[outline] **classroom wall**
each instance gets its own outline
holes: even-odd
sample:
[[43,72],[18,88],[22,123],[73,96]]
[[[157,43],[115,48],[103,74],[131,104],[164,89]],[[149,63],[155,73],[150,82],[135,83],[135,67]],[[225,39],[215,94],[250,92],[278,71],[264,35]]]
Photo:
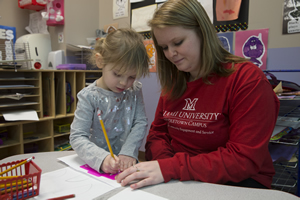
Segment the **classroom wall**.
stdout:
[[23,35],[28,34],[28,33],[25,29],[25,27],[29,25],[29,15],[30,11],[26,9],[20,9],[18,6],[18,2],[14,0],[1,0],[0,3],[0,25],[11,26],[16,27],[16,37],[18,38]]

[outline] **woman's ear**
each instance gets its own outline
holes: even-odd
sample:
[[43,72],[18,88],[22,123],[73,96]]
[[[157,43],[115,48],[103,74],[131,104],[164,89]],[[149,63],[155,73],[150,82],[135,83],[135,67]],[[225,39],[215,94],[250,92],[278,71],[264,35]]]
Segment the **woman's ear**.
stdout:
[[102,57],[100,53],[96,53],[95,56],[96,63],[97,67],[101,69],[102,67],[103,69],[102,61]]

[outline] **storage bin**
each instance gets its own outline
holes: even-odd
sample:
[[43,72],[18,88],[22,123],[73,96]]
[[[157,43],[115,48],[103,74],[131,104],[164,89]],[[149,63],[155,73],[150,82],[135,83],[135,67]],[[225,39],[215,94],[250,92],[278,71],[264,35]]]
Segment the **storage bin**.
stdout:
[[[34,197],[39,195],[41,175],[42,171],[32,160],[11,170],[3,174],[2,176],[17,176],[16,178],[12,178],[3,180],[0,180],[0,189],[1,187],[0,199],[6,200],[15,199],[26,199]],[[27,159],[22,159],[24,160],[20,160],[2,164],[0,166],[0,172],[2,172],[26,160]]]

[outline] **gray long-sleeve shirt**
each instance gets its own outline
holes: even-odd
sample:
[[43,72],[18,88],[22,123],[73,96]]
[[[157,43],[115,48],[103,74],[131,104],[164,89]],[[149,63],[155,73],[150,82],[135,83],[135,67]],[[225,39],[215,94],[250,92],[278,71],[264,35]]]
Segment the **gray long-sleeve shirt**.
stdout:
[[91,167],[99,172],[100,167],[106,156],[110,154],[101,126],[97,113],[97,109],[100,110],[102,119],[114,154],[117,155],[126,155],[138,159],[138,151],[145,136],[148,124],[143,100],[142,89],[142,84],[136,80],[133,86],[121,93],[117,93],[97,87],[96,82],[83,89],[77,94],[78,100],[77,107],[73,121],[71,125],[70,144],[79,156],[82,159]]

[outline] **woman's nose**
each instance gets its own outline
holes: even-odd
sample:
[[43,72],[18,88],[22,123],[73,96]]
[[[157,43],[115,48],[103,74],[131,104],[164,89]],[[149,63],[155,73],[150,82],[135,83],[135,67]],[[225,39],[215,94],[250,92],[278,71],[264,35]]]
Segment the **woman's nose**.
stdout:
[[177,55],[177,51],[176,48],[169,48],[169,53],[170,57],[176,56]]

